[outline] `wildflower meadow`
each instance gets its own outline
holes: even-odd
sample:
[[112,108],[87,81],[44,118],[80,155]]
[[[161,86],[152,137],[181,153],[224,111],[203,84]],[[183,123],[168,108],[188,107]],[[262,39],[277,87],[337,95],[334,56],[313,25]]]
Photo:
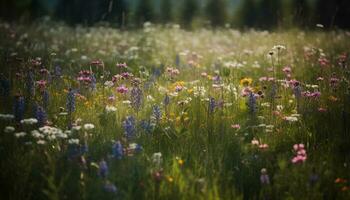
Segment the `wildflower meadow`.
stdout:
[[116,29],[106,26],[70,26],[50,21],[42,21],[33,25],[0,23],[0,181],[1,199],[252,199],[350,199],[350,71],[349,60],[350,32],[343,30],[325,30],[321,25],[311,30],[294,29],[271,31],[246,30],[241,31],[228,27],[214,29],[200,28],[188,31],[175,24],[161,25],[146,23],[140,29],[128,30]]

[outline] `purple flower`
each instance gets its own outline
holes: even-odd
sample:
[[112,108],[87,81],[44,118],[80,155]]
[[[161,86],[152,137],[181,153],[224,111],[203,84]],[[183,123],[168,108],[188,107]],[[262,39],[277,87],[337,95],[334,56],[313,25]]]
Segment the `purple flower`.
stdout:
[[209,100],[209,113],[213,113],[215,109],[216,105],[216,102],[214,98],[212,97],[210,97]]
[[250,92],[248,96],[247,105],[250,113],[252,114],[256,113],[257,109],[256,104],[256,97],[253,92]]
[[143,98],[143,94],[142,90],[138,87],[134,87],[131,89],[130,96],[131,104],[133,108],[137,111],[139,110],[142,104]]
[[161,118],[162,114],[160,107],[158,105],[154,105],[152,109],[152,113],[154,118],[155,118],[158,123]]
[[35,117],[38,121],[38,124],[40,127],[45,125],[47,120],[47,115],[43,107],[39,106],[36,106]]
[[123,155],[123,147],[120,141],[117,141],[113,144],[112,149],[112,153],[114,158],[118,159],[122,159]]
[[117,193],[117,188],[114,184],[109,182],[108,180],[104,185],[104,187],[103,187],[106,192],[115,193]]
[[70,88],[68,93],[67,98],[66,105],[68,113],[71,113],[75,111],[75,91]]
[[135,119],[133,116],[129,116],[124,120],[123,125],[126,137],[130,140],[130,139],[134,138],[136,134]]
[[168,94],[166,94],[164,100],[163,99],[163,103],[165,106],[169,105],[170,101],[170,96],[169,98]]
[[108,174],[108,166],[106,161],[105,160],[101,160],[99,163],[99,176],[103,178],[106,178]]

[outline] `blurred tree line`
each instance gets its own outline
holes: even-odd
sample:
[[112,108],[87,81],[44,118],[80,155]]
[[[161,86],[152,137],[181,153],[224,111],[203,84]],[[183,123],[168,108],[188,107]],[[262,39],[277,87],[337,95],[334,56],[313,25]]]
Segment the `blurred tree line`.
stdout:
[[349,29],[350,27],[350,0],[15,0],[2,0],[0,3],[0,16],[3,20],[29,22],[43,16],[50,16],[56,20],[61,20],[71,25],[78,24],[91,25],[101,21],[108,22],[117,27],[138,27],[147,21],[164,24],[169,23],[177,23],[186,28],[205,26],[222,27],[228,25],[238,28],[249,28],[270,29],[278,27],[286,28],[295,26],[304,28],[311,27],[315,27],[315,24],[322,24],[327,28],[331,28],[335,27]]

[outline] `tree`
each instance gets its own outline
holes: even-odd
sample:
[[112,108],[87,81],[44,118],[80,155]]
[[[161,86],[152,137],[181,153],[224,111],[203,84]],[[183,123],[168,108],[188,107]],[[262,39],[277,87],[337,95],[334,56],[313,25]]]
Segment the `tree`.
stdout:
[[139,0],[138,5],[136,9],[135,17],[136,23],[140,25],[148,21],[152,21],[154,16],[153,5],[151,0]]
[[181,18],[182,24],[183,24],[185,28],[191,28],[192,22],[197,13],[198,9],[198,2],[195,0],[184,0],[184,2],[182,6]]
[[172,20],[172,4],[171,0],[161,0],[161,11],[160,9],[161,21],[164,23],[171,22]]
[[206,9],[208,17],[213,27],[222,26],[226,23],[227,12],[226,11],[227,4],[226,0],[209,0],[206,6]]

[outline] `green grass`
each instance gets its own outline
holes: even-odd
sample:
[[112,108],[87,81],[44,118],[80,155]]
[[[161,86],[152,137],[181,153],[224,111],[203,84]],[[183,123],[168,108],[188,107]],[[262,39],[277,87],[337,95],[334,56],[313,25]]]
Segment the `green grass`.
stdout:
[[[35,82],[43,79],[48,81],[46,88],[50,95],[49,105],[46,109],[48,125],[67,131],[70,116],[75,125],[94,124],[95,128],[91,130],[72,130],[65,139],[45,140],[46,144],[40,145],[30,132],[39,128],[37,124],[27,125],[11,120],[0,120],[0,168],[1,196],[5,199],[319,199],[346,199],[350,197],[349,172],[350,139],[349,124],[350,115],[349,100],[349,32],[339,30],[326,32],[322,30],[310,32],[295,30],[273,32],[253,31],[241,32],[230,29],[220,29],[216,30],[200,29],[189,32],[175,27],[162,27],[151,25],[139,30],[122,31],[105,27],[69,27],[56,23],[49,22],[29,26],[0,23],[1,81],[10,83],[9,95],[0,95],[0,113],[13,114],[14,95],[21,94],[25,99],[25,119],[34,117],[33,104],[43,105],[43,100],[39,88],[35,86],[35,95],[28,95],[26,85],[29,71],[33,69]],[[112,146],[115,140],[119,140],[126,149],[132,142],[142,146],[142,151],[123,155],[122,160],[112,157]],[[139,78],[143,97],[141,108],[137,110],[123,101],[132,100],[130,92],[134,78]],[[90,70],[96,75],[96,90],[87,89],[76,80],[80,70]],[[283,84],[290,79],[299,81],[303,92],[321,91],[320,97],[295,97],[291,84]],[[66,105],[68,88],[79,90],[76,100],[76,111],[68,115],[59,115],[67,111]],[[307,156],[306,162],[296,164],[290,162],[294,156],[293,144],[304,143]],[[127,116],[135,116],[136,125],[136,137],[126,139],[123,123]],[[241,91],[249,85],[254,95],[261,91],[264,97],[256,98],[256,112],[250,112],[249,97],[241,96]],[[127,71],[135,76],[131,79],[119,80],[111,87],[105,87],[104,83],[123,71]],[[45,68],[53,75],[57,64],[62,68],[62,77],[52,79],[39,73],[40,69]],[[109,166],[108,175],[104,178],[98,175],[100,160],[105,160]],[[262,168],[266,168],[271,184],[261,184],[260,177]],[[88,152],[74,156],[71,148],[82,147],[87,143]],[[160,107],[162,115],[159,121],[155,120],[152,109],[155,104]],[[117,192],[108,192],[103,188],[108,182],[117,186]],[[115,88],[124,84],[129,90],[128,94],[119,94]],[[153,123],[149,132],[139,125],[142,120]],[[177,68],[180,73],[171,77],[167,74],[167,67]],[[157,151],[162,153],[162,163],[155,163],[153,156]],[[268,55],[275,45],[282,45],[287,49],[275,50],[271,59]],[[264,149],[250,143],[254,139],[269,146]],[[209,98],[214,98],[217,106],[210,112]],[[259,77],[274,77],[278,81],[262,82]],[[128,69],[119,69],[115,64],[127,62]],[[41,66],[33,66],[32,60],[41,57]],[[281,70],[287,66],[291,68],[290,78]],[[13,126],[16,130],[10,134],[3,131],[8,126]],[[115,107],[117,111],[109,113],[105,110],[106,105]],[[103,67],[90,64],[94,60],[103,61]],[[68,139],[79,139],[79,145],[69,144]],[[299,114],[294,122],[287,121],[285,117],[293,116]],[[24,137],[16,137],[15,133],[23,131],[27,133]],[[319,58],[326,58],[328,64],[321,66]],[[165,95],[171,96],[169,105],[164,104]],[[331,78],[339,79],[334,87],[330,84]],[[310,181],[312,175],[319,177],[313,185]],[[252,82],[243,83],[242,78],[251,78]],[[175,86],[181,86],[183,91],[175,92]],[[340,63],[339,56],[346,54],[344,61]],[[215,76],[220,76],[220,83],[213,80]],[[231,128],[235,124],[240,124],[240,129]],[[107,100],[114,94],[115,101]],[[318,81],[317,77],[323,77],[323,81]],[[319,108],[327,109],[322,113]],[[270,70],[275,69],[275,76]],[[5,91],[2,85],[0,92]]]

